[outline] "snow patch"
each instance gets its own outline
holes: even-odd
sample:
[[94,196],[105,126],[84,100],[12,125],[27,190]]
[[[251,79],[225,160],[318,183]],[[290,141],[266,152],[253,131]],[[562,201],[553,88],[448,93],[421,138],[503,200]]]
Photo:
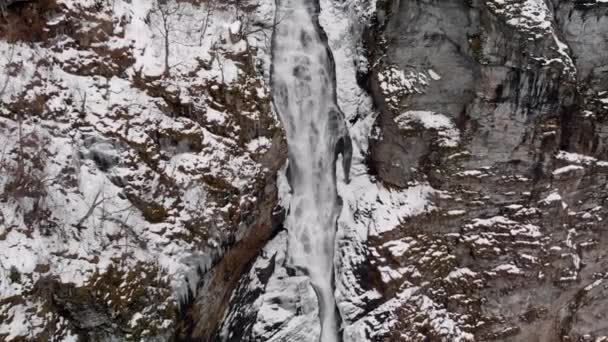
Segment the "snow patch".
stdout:
[[459,131],[455,126],[451,119],[445,115],[429,111],[407,111],[398,116],[394,120],[401,129],[409,130],[413,130],[416,128],[411,124],[416,123],[421,125],[426,129],[436,131],[439,137],[439,145],[446,147],[456,147],[460,141],[460,135]]

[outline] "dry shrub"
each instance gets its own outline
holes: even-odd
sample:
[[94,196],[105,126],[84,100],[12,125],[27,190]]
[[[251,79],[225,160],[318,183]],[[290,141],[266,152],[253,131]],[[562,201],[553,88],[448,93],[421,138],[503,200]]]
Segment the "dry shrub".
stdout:
[[11,198],[18,199],[28,197],[38,199],[46,195],[46,181],[44,176],[44,172],[46,164],[46,153],[44,146],[49,143],[48,139],[40,135],[34,131],[19,138],[13,154],[16,154],[16,163],[9,160],[2,159],[0,163],[0,168],[7,180],[3,190],[0,194],[1,200],[6,200]]
[[55,0],[40,0],[36,1],[31,1],[17,2],[7,7],[4,16],[0,16],[0,38],[10,42],[16,42],[20,41],[31,42],[38,42],[51,38],[52,32],[47,29],[47,22],[52,15],[59,12],[60,7]]

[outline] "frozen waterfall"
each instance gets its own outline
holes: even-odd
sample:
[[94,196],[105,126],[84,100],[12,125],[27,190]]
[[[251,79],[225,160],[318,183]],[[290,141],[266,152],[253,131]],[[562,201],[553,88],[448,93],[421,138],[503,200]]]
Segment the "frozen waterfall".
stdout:
[[335,170],[336,157],[344,131],[343,115],[336,104],[334,68],[331,54],[327,47],[317,20],[318,4],[312,0],[277,0],[276,25],[273,40],[273,68],[271,77],[274,103],[286,130],[289,148],[289,178],[293,192],[286,224],[288,232],[288,265],[298,273],[309,276],[318,298],[322,328],[321,342],[334,342],[340,340],[338,332],[338,317],[334,298],[333,269],[334,247],[337,217],[340,207],[336,189]]

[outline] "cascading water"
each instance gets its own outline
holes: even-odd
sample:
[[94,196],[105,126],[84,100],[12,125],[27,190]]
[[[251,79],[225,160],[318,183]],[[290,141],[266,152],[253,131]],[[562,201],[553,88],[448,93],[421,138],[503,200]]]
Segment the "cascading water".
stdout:
[[321,325],[321,342],[338,342],[338,317],[334,298],[333,277],[333,264],[336,223],[340,205],[336,190],[335,167],[337,150],[345,130],[343,116],[336,104],[334,67],[331,55],[322,36],[322,32],[318,22],[318,3],[314,0],[277,0],[276,24],[273,39],[273,68],[271,76],[274,103],[286,130],[289,148],[289,177],[293,193],[286,225],[288,232],[288,266],[300,274],[308,275],[316,292],[319,304]]

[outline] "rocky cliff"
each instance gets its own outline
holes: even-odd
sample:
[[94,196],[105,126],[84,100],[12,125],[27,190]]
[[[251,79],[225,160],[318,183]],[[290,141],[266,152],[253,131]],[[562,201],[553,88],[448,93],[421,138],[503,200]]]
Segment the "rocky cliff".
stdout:
[[[404,219],[396,229],[373,241],[373,261],[391,270],[374,289],[381,293],[385,304],[405,292],[408,296],[397,306],[377,311],[392,318],[397,330],[377,335],[374,328],[362,327],[368,336],[393,340],[430,340],[601,341],[608,333],[605,314],[606,242],[606,137],[606,45],[608,7],[603,2],[533,1],[388,1],[379,4],[376,21],[366,39],[373,67],[367,83],[379,112],[371,145],[369,166],[382,182],[395,187],[408,187],[411,182],[427,182],[434,188],[433,209],[426,214]],[[377,314],[363,320],[381,322]],[[383,306],[372,305],[371,313]],[[438,313],[428,313],[430,306]]]
[[0,138],[2,142],[0,192],[0,339],[8,341],[111,340],[166,340],[172,338],[203,282],[213,278],[209,270],[225,281],[225,291],[229,291],[230,277],[239,278],[241,269],[262,248],[273,227],[272,218],[277,199],[276,175],[286,158],[284,134],[272,109],[265,74],[269,68],[268,51],[273,15],[270,7],[263,3],[188,1],[44,1],[3,2],[0,26]]
[[[342,341],[608,341],[608,11],[607,0],[302,0],[178,1],[0,0],[0,295],[0,340],[14,341],[315,341],[326,324],[314,279],[293,264],[293,233],[299,223],[285,218],[303,216],[292,203],[297,171],[287,163],[288,140],[273,102],[287,93],[271,87],[275,29],[289,26],[290,6],[305,4],[313,19],[311,28],[302,28],[301,44],[310,47],[312,29],[326,48],[328,64],[326,96],[333,91],[344,129],[336,144],[333,173],[339,213],[333,226],[333,272],[326,277],[333,288],[338,332]],[[302,81],[308,71],[294,65],[293,76]]]

